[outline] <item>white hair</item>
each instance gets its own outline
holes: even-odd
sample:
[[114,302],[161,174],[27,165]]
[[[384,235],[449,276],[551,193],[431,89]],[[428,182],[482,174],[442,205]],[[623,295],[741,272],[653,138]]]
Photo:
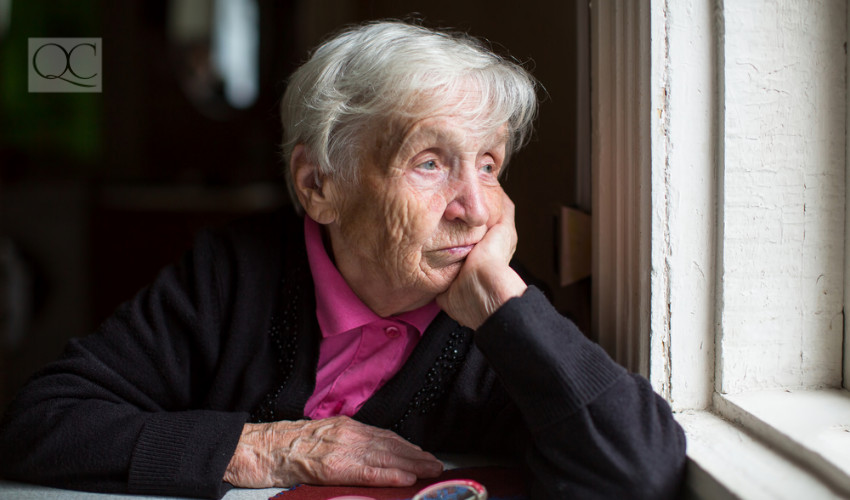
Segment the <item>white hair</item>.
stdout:
[[[320,45],[306,63],[291,76],[281,104],[284,161],[288,161],[296,144],[305,144],[310,160],[318,165],[321,174],[354,181],[364,150],[364,132],[389,129],[392,121],[422,119],[450,105],[455,106],[457,112],[473,118],[483,127],[497,127],[506,124],[508,129],[507,156],[524,146],[530,134],[537,109],[536,80],[519,64],[497,55],[479,40],[463,33],[442,32],[398,21],[379,21],[348,28]],[[287,180],[291,196],[297,210],[302,210],[294,189],[291,171],[287,168]],[[458,102],[446,102],[445,96],[462,96]],[[475,92],[460,92],[472,88]]]

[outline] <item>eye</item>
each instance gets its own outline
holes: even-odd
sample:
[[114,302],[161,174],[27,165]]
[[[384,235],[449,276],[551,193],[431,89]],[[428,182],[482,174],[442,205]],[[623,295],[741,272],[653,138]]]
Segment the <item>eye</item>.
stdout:
[[494,163],[486,163],[479,169],[482,173],[490,175],[497,176],[500,174],[500,170],[498,166]]
[[432,171],[437,169],[437,164],[434,160],[430,160],[417,165],[418,170],[419,169],[420,169],[428,171]]

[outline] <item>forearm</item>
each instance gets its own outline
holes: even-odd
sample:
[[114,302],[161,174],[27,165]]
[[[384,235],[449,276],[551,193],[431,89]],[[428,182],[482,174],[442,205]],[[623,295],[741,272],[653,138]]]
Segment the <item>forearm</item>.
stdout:
[[221,480],[226,465],[235,448],[246,414],[209,411],[159,412],[142,411],[128,404],[101,399],[65,398],[40,398],[46,393],[44,385],[64,383],[55,377],[34,380],[35,386],[25,389],[16,404],[11,407],[0,429],[0,471],[3,478],[67,488],[93,491],[219,498],[228,490]]
[[522,296],[511,301],[489,318],[476,333],[475,341],[501,379],[506,389],[519,407],[532,431],[542,428],[571,415],[589,404],[626,374],[626,370],[617,364],[597,345],[590,341],[568,320],[559,314],[538,289],[532,287]]
[[[222,476],[248,414],[237,412],[247,406],[205,397],[216,392],[209,387],[221,358],[218,297],[213,291],[219,288],[211,273],[203,270],[217,267],[206,244],[200,250],[161,272],[155,282],[124,304],[91,335],[70,341],[61,358],[49,365],[22,390],[7,415],[0,434],[2,474],[22,480],[83,490],[214,497],[223,495]],[[226,381],[220,386],[234,386]]]
[[646,379],[628,373],[554,310],[538,290],[531,288],[523,297],[513,300],[491,317],[476,333],[476,343],[491,363],[520,411],[531,433],[532,447],[528,456],[529,467],[536,478],[534,485],[535,498],[600,498],[621,496],[632,498],[668,498],[675,494],[680,481],[685,455],[684,434],[673,418],[667,403],[654,393]]

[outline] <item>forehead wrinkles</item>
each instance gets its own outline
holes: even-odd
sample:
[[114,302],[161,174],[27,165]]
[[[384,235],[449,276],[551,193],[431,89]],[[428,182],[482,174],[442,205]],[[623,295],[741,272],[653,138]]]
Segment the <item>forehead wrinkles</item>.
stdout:
[[[507,139],[507,129],[506,125],[496,126],[478,126],[471,120],[464,117],[452,116],[432,117],[415,122],[411,125],[397,142],[394,154],[394,158],[403,158],[412,155],[429,146],[443,146],[451,150],[461,152],[473,152],[488,151],[498,147],[505,143]],[[462,118],[462,122],[458,123],[455,118]]]

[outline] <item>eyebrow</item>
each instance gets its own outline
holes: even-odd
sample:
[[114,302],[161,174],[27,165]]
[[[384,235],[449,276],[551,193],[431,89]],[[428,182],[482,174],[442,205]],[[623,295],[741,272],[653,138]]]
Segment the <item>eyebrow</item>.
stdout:
[[[425,126],[408,133],[402,139],[400,146],[397,151],[397,154],[409,149],[419,141],[446,144],[451,148],[462,149],[465,141],[465,135],[455,130],[450,131],[438,126]],[[484,145],[483,150],[488,151],[507,143],[508,132],[499,133],[495,131],[483,131],[478,132],[485,140],[481,142]]]

